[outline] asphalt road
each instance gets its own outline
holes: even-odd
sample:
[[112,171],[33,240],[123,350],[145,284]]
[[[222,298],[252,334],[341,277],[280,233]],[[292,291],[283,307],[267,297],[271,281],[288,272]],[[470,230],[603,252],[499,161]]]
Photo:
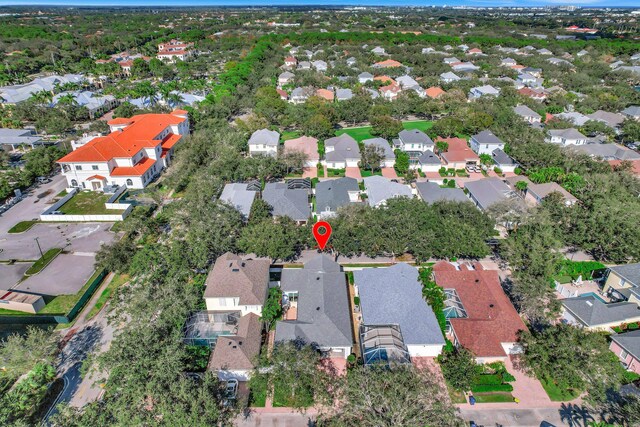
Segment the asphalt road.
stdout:
[[[97,382],[101,375],[95,373],[91,373],[83,378],[80,374],[80,369],[89,354],[95,352],[100,353],[106,351],[113,339],[114,327],[108,324],[107,317],[108,302],[98,314],[90,320],[86,322],[86,316],[112,278],[112,276],[103,282],[85,308],[79,315],[74,326],[67,334],[73,334],[64,347],[58,359],[57,371],[64,380],[64,388],[56,402],[56,406],[60,403],[67,403],[75,407],[81,407],[90,402],[97,400],[102,392],[102,388]],[[45,418],[44,425],[48,425],[48,419],[58,411],[54,406]]]

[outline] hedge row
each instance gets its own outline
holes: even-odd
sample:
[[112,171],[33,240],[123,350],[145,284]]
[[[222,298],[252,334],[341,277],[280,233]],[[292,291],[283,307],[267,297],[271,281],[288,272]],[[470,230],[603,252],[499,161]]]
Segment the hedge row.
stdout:
[[510,384],[479,384],[471,386],[471,391],[475,393],[486,392],[509,392],[513,391],[513,386]]

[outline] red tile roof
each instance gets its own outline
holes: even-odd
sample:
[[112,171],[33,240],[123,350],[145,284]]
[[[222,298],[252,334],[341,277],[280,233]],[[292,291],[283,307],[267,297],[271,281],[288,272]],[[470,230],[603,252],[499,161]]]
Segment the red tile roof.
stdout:
[[395,80],[388,76],[384,75],[380,76],[378,76],[374,77],[374,81],[380,81],[384,83],[387,82],[389,82],[389,84],[397,84]]
[[400,67],[403,65],[399,62],[395,60],[390,59],[386,59],[388,60],[381,61],[374,64],[376,66],[385,68]]
[[134,166],[130,167],[116,167],[111,171],[110,176],[141,176],[145,173],[155,164],[155,160],[148,157],[143,157],[141,161]]
[[459,138],[443,138],[439,137],[435,141],[443,141],[448,143],[448,151],[441,153],[441,157],[448,163],[467,161],[479,162],[479,156],[469,148],[465,139]]
[[497,270],[483,270],[479,262],[473,265],[461,264],[458,271],[452,264],[442,261],[435,264],[433,268],[436,283],[444,289],[455,289],[463,305],[468,317],[449,319],[457,339],[462,346],[468,349],[477,357],[503,357],[507,355],[501,343],[515,343],[519,330],[526,330],[526,326],[505,294],[500,284]]
[[446,93],[444,90],[439,87],[429,87],[426,91],[426,95],[434,99],[439,97],[443,94]]
[[[170,125],[178,125],[187,119],[175,115],[167,114],[143,114],[134,116],[128,120],[131,124],[121,130],[113,132],[106,136],[95,138],[83,146],[59,159],[57,163],[92,162],[105,162],[115,158],[130,158],[136,154],[143,148],[152,148],[164,142],[154,138]],[[126,120],[114,119],[108,124],[127,124]],[[181,136],[177,135],[179,141]]]

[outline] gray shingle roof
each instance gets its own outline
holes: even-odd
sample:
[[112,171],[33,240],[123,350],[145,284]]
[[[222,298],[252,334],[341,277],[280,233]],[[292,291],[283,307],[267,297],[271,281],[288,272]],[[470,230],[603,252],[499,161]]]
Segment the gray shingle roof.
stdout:
[[562,301],[563,306],[587,327],[595,326],[617,322],[623,322],[626,320],[640,316],[640,309],[637,304],[629,302],[623,302],[608,304],[603,303],[601,300],[593,296],[582,296],[584,297],[567,298]]
[[619,344],[622,347],[630,354],[637,359],[640,359],[640,330],[636,330],[631,332],[627,332],[623,334],[617,334],[612,336],[612,340]]
[[425,144],[434,145],[434,143],[429,136],[420,130],[416,129],[408,130],[405,129],[399,133],[399,137],[404,144]]
[[263,200],[273,207],[272,216],[287,216],[296,221],[307,221],[311,215],[311,208],[308,201],[308,191],[304,189],[288,189],[286,183],[267,183],[262,195]]
[[640,106],[630,106],[621,111],[623,112],[622,113],[633,117],[640,116]]
[[283,292],[298,291],[297,319],[290,321],[277,321],[275,341],[288,341],[298,339],[302,339],[309,343],[315,343],[323,347],[345,347],[353,345],[351,316],[345,274],[340,266],[327,255],[322,254],[305,263],[304,268],[300,269],[284,269],[282,273],[281,288]]
[[373,145],[381,148],[384,152],[384,160],[394,160],[396,157],[394,152],[391,146],[387,140],[383,138],[372,138],[361,141],[366,146]]
[[504,142],[497,137],[491,130],[485,130],[471,137],[474,139],[480,144],[487,144],[504,145]]
[[391,198],[398,197],[407,197],[411,198],[412,194],[410,189],[408,186],[394,182],[384,177],[378,176],[370,176],[363,179],[368,197],[367,200],[370,206],[374,207]]
[[356,140],[347,134],[342,134],[342,135],[325,140],[325,147],[334,147],[333,151],[326,150],[325,159],[330,162],[346,161],[348,159],[355,159],[359,160],[361,158],[359,148]]
[[418,162],[422,165],[426,165],[430,164],[435,165],[440,165],[441,161],[439,157],[434,154],[432,150],[427,150],[418,158]]
[[516,161],[509,156],[501,149],[497,148],[499,149],[495,149],[492,153],[492,157],[494,161],[497,165],[508,166],[518,165]]
[[526,105],[519,105],[513,108],[513,109],[516,114],[522,117],[529,118],[527,117],[541,118],[541,116]]
[[269,273],[270,261],[266,259],[244,259],[237,255],[227,252],[216,259],[215,263],[208,275],[206,281],[205,298],[217,298],[221,297],[228,298],[234,297],[239,298],[239,305],[264,305],[269,279]]
[[247,190],[247,183],[230,183],[226,184],[220,197],[221,200],[229,204],[242,213],[245,218],[248,218],[256,193],[257,192]]
[[332,212],[338,211],[337,209],[350,203],[349,192],[352,191],[359,191],[358,183],[356,179],[347,177],[343,177],[335,180],[320,181],[316,186],[316,212],[319,213],[326,211],[328,206]]
[[32,130],[26,129],[14,129],[0,128],[0,144],[14,145],[23,144],[29,145],[34,144],[41,142],[42,138],[36,135]]
[[622,146],[615,144],[586,144],[571,148],[575,150],[592,156],[601,158],[604,160],[635,160],[640,159],[640,153]]
[[552,136],[557,136],[565,139],[574,140],[581,140],[588,139],[584,135],[574,128],[567,128],[569,129],[549,130],[549,134]]
[[425,202],[430,203],[441,201],[469,202],[469,200],[462,189],[456,188],[443,188],[433,182],[416,182],[416,187],[419,195]]
[[268,146],[279,146],[279,141],[280,135],[278,132],[267,129],[261,129],[254,132],[249,139],[248,144],[264,144]]
[[632,264],[626,264],[610,267],[609,270],[612,271],[632,284],[636,286],[640,286],[640,263],[634,263]]
[[386,268],[367,268],[354,272],[354,281],[358,289],[362,311],[363,323],[367,325],[382,325],[395,324],[399,325],[405,344],[410,345],[445,344],[442,333],[432,309],[424,299],[422,295],[422,285],[418,278],[418,269],[404,263],[400,263],[394,266]]
[[469,192],[472,197],[472,199],[476,201],[482,209],[486,209],[493,204],[506,200],[513,192],[500,178],[487,178],[479,180],[465,183],[465,187]]

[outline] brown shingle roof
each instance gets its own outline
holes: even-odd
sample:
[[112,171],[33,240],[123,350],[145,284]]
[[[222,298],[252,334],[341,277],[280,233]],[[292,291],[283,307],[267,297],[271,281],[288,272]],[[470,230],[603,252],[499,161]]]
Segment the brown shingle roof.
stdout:
[[269,280],[269,271],[270,261],[265,259],[253,259],[243,260],[240,256],[227,252],[217,259],[212,269],[209,273],[206,280],[206,289],[204,295],[205,298],[227,297],[225,298],[235,297],[239,298],[239,305],[260,305],[264,304]]
[[503,291],[499,281],[498,270],[483,270],[479,262],[472,265],[460,265],[460,270],[452,269],[450,263],[444,262],[437,262],[433,268],[436,284],[445,289],[455,289],[463,305],[468,317],[464,318],[451,318],[450,322],[457,338],[461,345],[470,350],[476,357],[504,357],[506,354],[501,344],[516,342],[518,331],[526,330],[526,326]]
[[212,353],[209,362],[208,369],[213,370],[249,370],[254,368],[257,357],[260,351],[261,339],[261,324],[260,317],[252,312],[241,317],[238,323],[238,330],[237,335],[231,336],[220,336]]

